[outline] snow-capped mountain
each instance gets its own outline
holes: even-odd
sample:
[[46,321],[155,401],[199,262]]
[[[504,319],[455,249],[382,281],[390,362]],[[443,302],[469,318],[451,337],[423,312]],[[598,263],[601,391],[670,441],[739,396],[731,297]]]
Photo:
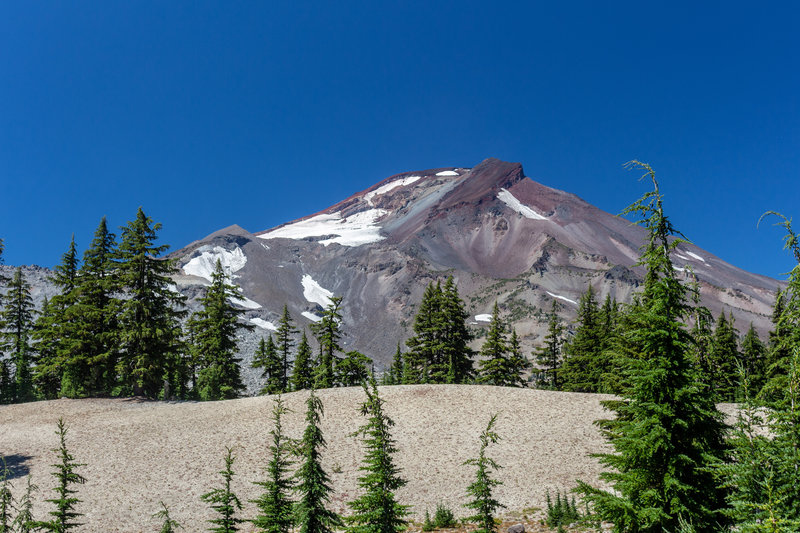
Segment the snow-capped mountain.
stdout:
[[[414,313],[427,283],[453,276],[472,316],[471,322],[477,333],[488,322],[495,299],[521,337],[526,350],[539,342],[553,298],[560,302],[564,319],[573,319],[580,296],[591,283],[601,299],[607,294],[626,302],[644,277],[642,268],[634,266],[646,234],[643,229],[590,205],[574,195],[544,186],[526,177],[520,164],[488,159],[473,168],[443,168],[397,174],[318,213],[254,234],[236,226],[225,228],[172,254],[183,270],[177,278],[180,289],[194,301],[219,258],[243,294],[237,303],[246,309],[246,319],[258,328],[245,339],[242,355],[248,362],[257,339],[273,330],[285,303],[301,329],[319,319],[319,314],[334,295],[343,297],[342,312],[345,349],[356,349],[374,358],[380,369],[411,333]],[[682,244],[673,255],[676,269],[688,279],[690,269],[699,280],[703,302],[714,313],[732,311],[742,331],[752,322],[763,335],[768,330],[771,308],[779,281],[740,270],[692,244]]]

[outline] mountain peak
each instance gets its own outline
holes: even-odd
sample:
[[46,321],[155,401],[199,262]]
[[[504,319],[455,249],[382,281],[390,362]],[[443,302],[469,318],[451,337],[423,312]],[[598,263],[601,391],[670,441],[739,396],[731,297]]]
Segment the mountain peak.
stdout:
[[500,189],[508,189],[525,178],[524,172],[521,163],[507,162],[494,158],[488,158],[473,168],[464,176],[464,180],[444,197],[439,206],[439,210],[470,204],[479,205],[487,201],[493,201]]

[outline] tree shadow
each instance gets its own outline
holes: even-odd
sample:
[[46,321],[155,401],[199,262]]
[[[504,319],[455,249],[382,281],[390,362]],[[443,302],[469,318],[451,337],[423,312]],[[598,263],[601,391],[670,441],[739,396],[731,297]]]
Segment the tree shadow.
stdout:
[[0,456],[0,478],[2,478],[2,470],[4,464],[7,473],[6,476],[7,479],[14,479],[26,476],[30,473],[29,461],[32,459],[32,456],[17,454]]

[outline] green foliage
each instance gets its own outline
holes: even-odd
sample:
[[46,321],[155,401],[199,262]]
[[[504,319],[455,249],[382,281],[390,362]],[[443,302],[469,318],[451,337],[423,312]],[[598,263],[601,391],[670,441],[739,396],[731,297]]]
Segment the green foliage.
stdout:
[[232,533],[239,530],[238,525],[245,521],[235,516],[236,512],[242,510],[242,504],[231,488],[231,481],[234,475],[232,468],[235,458],[232,452],[232,448],[228,447],[226,453],[224,460],[225,464],[224,470],[219,472],[223,478],[223,483],[222,487],[213,489],[209,492],[202,495],[201,498],[204,502],[209,503],[211,507],[220,517],[208,521],[214,526],[208,530],[215,533]]
[[549,388],[555,390],[559,390],[560,386],[560,381],[558,377],[558,373],[561,365],[561,348],[563,341],[563,327],[557,313],[559,308],[558,304],[554,298],[548,321],[548,328],[547,333],[544,338],[544,343],[535,351],[536,363],[544,369],[541,373],[545,376],[545,381]]
[[383,385],[392,385],[401,384],[403,379],[404,357],[399,342],[398,342],[395,354],[392,363],[387,371],[383,373],[382,382]]
[[738,348],[738,338],[739,334],[735,327],[732,314],[727,318],[722,312],[718,319],[711,346],[710,358],[714,373],[711,382],[712,388],[717,395],[718,401],[733,401],[737,399],[738,381],[737,367],[742,358]]
[[[170,277],[176,270],[174,260],[157,257],[168,249],[168,245],[156,245],[157,233],[161,228],[161,223],[155,223],[139,208],[135,219],[123,227],[118,254],[117,271],[119,278],[119,287],[125,296],[120,307],[120,340],[122,351],[117,366],[123,393],[157,398],[164,393],[164,383],[170,363],[183,349],[180,343],[181,333],[179,319],[183,313],[177,309],[182,305],[184,298],[171,288],[175,285]],[[219,375],[215,379],[222,380],[227,376]]]
[[273,428],[270,433],[272,437],[272,443],[270,447],[271,458],[266,469],[266,480],[254,483],[264,489],[258,499],[250,501],[258,506],[258,515],[251,521],[260,533],[288,533],[294,524],[293,505],[290,495],[295,483],[289,474],[292,463],[290,457],[294,443],[283,434],[281,419],[284,414],[290,412],[285,406],[280,396],[278,396],[273,407]]
[[35,399],[31,369],[32,363],[32,351],[29,340],[32,332],[34,309],[32,298],[30,294],[30,286],[22,273],[21,268],[17,268],[9,285],[9,290],[3,299],[4,307],[0,313],[0,356],[4,352],[9,352],[14,365],[14,382],[7,381],[11,391],[3,395],[17,402],[26,402]]
[[508,350],[505,326],[501,319],[497,302],[495,302],[492,313],[492,317],[487,335],[480,352],[483,359],[479,362],[479,371],[477,379],[477,383],[503,386],[513,379],[509,375],[510,367],[507,355]]
[[51,450],[59,454],[61,461],[57,464],[50,465],[56,469],[52,474],[57,480],[58,484],[53,490],[58,497],[45,500],[56,505],[56,510],[48,513],[54,518],[48,522],[37,522],[35,526],[43,530],[61,533],[77,528],[82,524],[74,521],[83,514],[76,511],[75,506],[82,501],[75,497],[76,491],[70,487],[76,484],[82,484],[86,481],[84,477],[76,472],[77,468],[86,465],[74,462],[74,458],[68,450],[66,444],[67,426],[61,417],[57,423],[57,429],[56,433],[59,437],[60,444],[59,448]]
[[472,465],[476,467],[475,481],[468,486],[467,493],[473,499],[464,506],[472,510],[476,513],[466,519],[478,523],[477,533],[492,533],[496,531],[496,525],[494,519],[495,512],[504,506],[492,496],[492,488],[502,483],[491,477],[492,471],[501,468],[495,461],[486,455],[486,450],[490,444],[498,442],[500,436],[493,430],[497,417],[497,413],[491,417],[486,429],[480,434],[480,445],[478,457],[466,461],[464,465]]
[[600,308],[595,296],[594,290],[590,284],[580,299],[576,329],[574,335],[564,348],[566,355],[560,372],[561,378],[561,386],[563,390],[577,392],[598,392],[602,374],[608,371],[608,364],[603,349],[605,343],[600,316]]
[[742,340],[742,348],[741,352],[744,371],[749,380],[749,389],[743,392],[747,395],[753,396],[759,392],[765,383],[766,361],[766,347],[759,337],[752,323]]
[[437,505],[433,520],[435,527],[440,528],[448,528],[455,527],[457,524],[453,511],[444,504],[440,503]]
[[346,387],[351,386],[356,386],[368,379],[371,374],[370,370],[372,366],[372,362],[370,358],[363,354],[357,351],[350,351],[345,354],[345,357],[337,360],[335,368],[335,381],[337,385]]
[[367,418],[367,422],[354,434],[362,436],[365,454],[360,470],[363,474],[358,478],[358,484],[363,493],[359,498],[348,503],[353,512],[347,519],[349,533],[395,533],[405,529],[407,522],[404,518],[408,513],[408,507],[397,502],[394,492],[407,483],[400,476],[400,469],[395,465],[393,456],[397,450],[395,441],[391,436],[390,431],[394,424],[393,420],[385,413],[375,380],[371,379],[362,383],[367,398],[361,406],[361,414]]
[[552,501],[549,490],[546,493],[546,502],[547,506],[546,513],[546,524],[550,527],[558,527],[567,526],[581,520],[581,515],[577,508],[576,502],[574,496],[570,499],[565,491],[563,495],[558,490],[556,493],[556,498],[555,502]]
[[159,533],[175,533],[178,528],[183,529],[180,523],[171,518],[168,508],[164,502],[160,502],[162,509],[153,515],[153,518],[161,519],[162,523]]
[[281,360],[274,341],[271,334],[266,342],[262,337],[251,364],[252,368],[262,368],[262,379],[265,379],[265,386],[261,389],[260,394],[278,394],[282,392],[282,369]]
[[278,326],[275,334],[276,338],[277,349],[280,356],[280,379],[279,384],[280,388],[279,392],[289,392],[289,356],[294,345],[293,335],[299,331],[293,326],[293,322],[290,314],[289,314],[287,305],[284,305],[283,313],[278,323]]
[[691,339],[682,322],[690,311],[686,301],[686,288],[676,279],[669,252],[681,241],[673,237],[677,232],[664,214],[661,196],[653,170],[645,164],[632,161],[632,166],[645,169],[655,188],[623,212],[640,215],[649,235],[640,261],[647,269],[644,290],[627,314],[627,330],[620,341],[630,356],[627,361],[626,378],[629,385],[622,392],[621,399],[603,403],[616,415],[615,419],[600,422],[604,435],[614,449],[613,453],[597,454],[606,469],[600,477],[614,488],[610,491],[596,489],[581,481],[579,488],[601,519],[613,523],[615,531],[649,532],[678,531],[683,522],[690,523],[700,531],[711,531],[724,526],[725,492],[719,488],[710,467],[722,461],[725,453],[722,417],[693,367],[689,354]]
[[305,330],[299,343],[294,365],[291,380],[292,390],[301,390],[313,388],[312,353]]
[[10,474],[3,459],[0,465],[0,533],[11,533],[12,514],[15,509],[11,483],[9,479]]
[[424,520],[422,527],[422,531],[427,532],[433,531],[436,527],[432,519],[428,510],[426,508]]
[[335,353],[343,351],[340,345],[341,333],[340,326],[342,319],[339,310],[342,301],[342,297],[332,297],[330,305],[324,311],[321,320],[311,326],[312,331],[316,337],[320,348],[320,360],[314,375],[314,387],[319,388],[330,388],[336,386],[336,379],[334,370],[337,357]]
[[28,474],[25,492],[19,502],[18,511],[17,515],[14,520],[12,526],[19,533],[28,533],[36,530],[36,523],[33,516],[33,494],[38,491],[38,486],[32,483],[32,476]]
[[321,453],[326,444],[319,425],[320,419],[323,414],[323,405],[312,389],[307,400],[306,426],[299,449],[302,464],[295,474],[297,482],[296,491],[299,495],[299,499],[296,505],[295,523],[299,528],[299,533],[331,533],[343,524],[340,517],[334,512],[326,508],[330,500],[331,485],[329,477],[322,467],[321,462]]
[[409,349],[404,359],[403,383],[409,384],[422,383],[467,383],[473,376],[472,350],[467,346],[472,337],[466,327],[466,320],[469,316],[459,295],[453,277],[449,276],[443,288],[439,283],[428,285],[414,321],[414,335],[406,343]]

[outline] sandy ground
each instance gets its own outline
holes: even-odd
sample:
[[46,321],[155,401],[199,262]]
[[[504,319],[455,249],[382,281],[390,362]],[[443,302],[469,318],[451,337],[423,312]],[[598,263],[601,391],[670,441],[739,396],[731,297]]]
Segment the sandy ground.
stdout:
[[[199,403],[187,402],[174,403],[108,399],[62,400],[0,407],[0,452],[13,466],[15,495],[21,494],[28,472],[40,487],[34,513],[41,517],[53,507],[43,499],[52,497],[51,464],[56,461],[55,421],[62,416],[69,425],[68,446],[78,462],[87,464],[78,471],[88,479],[79,489],[85,532],[131,532],[158,531],[158,521],[150,516],[159,510],[162,500],[187,531],[203,531],[211,514],[199,496],[219,484],[225,446],[235,447],[235,489],[243,502],[256,498],[259,488],[251,483],[260,480],[269,457],[268,447],[273,397],[257,397],[218,402]],[[607,416],[599,402],[609,396],[481,386],[420,385],[380,387],[388,414],[397,422],[393,432],[399,451],[396,458],[408,483],[397,495],[401,502],[412,505],[416,520],[440,501],[454,510],[457,516],[465,516],[466,488],[475,472],[461,463],[478,453],[478,437],[493,413],[499,413],[496,430],[503,439],[488,452],[502,467],[496,477],[504,483],[495,491],[507,517],[533,516],[531,508],[543,508],[545,492],[573,488],[576,478],[597,484],[599,465],[589,454],[607,449],[593,421]],[[319,391],[325,410],[322,426],[328,444],[323,462],[334,484],[333,508],[341,512],[358,493],[356,484],[362,451],[359,439],[349,435],[364,422],[357,409],[365,396],[359,387]],[[306,391],[284,395],[285,404],[293,411],[283,419],[287,435],[300,438],[304,425]],[[246,502],[242,517],[254,517],[255,505]]]

